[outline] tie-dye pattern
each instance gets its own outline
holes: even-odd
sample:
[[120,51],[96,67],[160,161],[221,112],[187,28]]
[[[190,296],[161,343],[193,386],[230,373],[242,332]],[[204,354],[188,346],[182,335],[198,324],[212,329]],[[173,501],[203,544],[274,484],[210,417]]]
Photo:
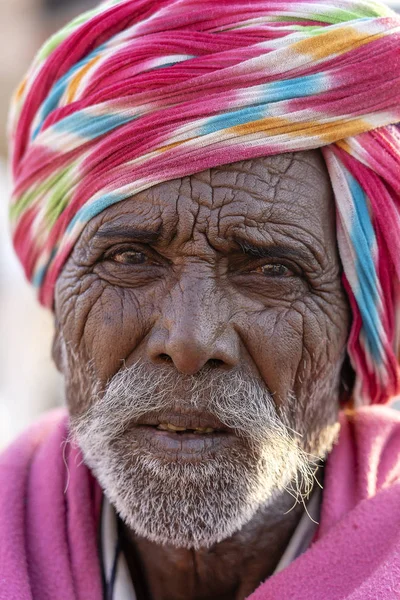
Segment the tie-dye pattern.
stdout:
[[343,280],[354,316],[347,349],[356,373],[355,403],[384,402],[399,392],[400,268],[400,108],[400,19],[387,7],[374,1],[342,0],[335,1],[227,0],[112,0],[77,18],[44,44],[15,95],[11,109],[10,130],[14,186],[11,215],[15,247],[28,277],[38,289],[42,304],[52,307],[55,281],[76,240],[89,220],[107,207],[156,184],[230,162],[291,151],[321,148],[331,177],[337,210],[338,244],[344,272]]

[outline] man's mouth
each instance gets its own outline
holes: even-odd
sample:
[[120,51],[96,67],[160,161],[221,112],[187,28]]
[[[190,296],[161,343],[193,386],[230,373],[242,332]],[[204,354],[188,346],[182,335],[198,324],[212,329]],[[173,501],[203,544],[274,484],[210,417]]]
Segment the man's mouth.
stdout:
[[160,423],[157,427],[158,430],[165,431],[171,431],[179,434],[186,433],[204,434],[208,434],[216,432],[220,432],[222,430],[215,429],[211,427],[206,427],[188,428],[174,425],[170,423]]
[[239,440],[234,431],[226,426],[215,417],[205,413],[173,414],[143,417],[136,423],[134,430],[139,442],[157,455],[166,459],[171,458],[175,461],[178,459],[183,461],[199,460],[199,458],[212,458],[221,450],[233,444],[237,444]]
[[168,431],[176,433],[188,433],[209,434],[217,432],[224,433],[228,432],[233,433],[233,430],[220,421],[217,417],[207,412],[194,411],[188,412],[173,412],[169,411],[156,414],[150,414],[142,416],[136,424],[138,426],[142,426],[153,427],[160,431]]

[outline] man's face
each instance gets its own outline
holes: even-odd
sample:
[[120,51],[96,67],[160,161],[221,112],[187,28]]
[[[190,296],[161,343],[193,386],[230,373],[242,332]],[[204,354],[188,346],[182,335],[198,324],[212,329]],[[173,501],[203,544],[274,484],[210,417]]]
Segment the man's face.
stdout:
[[287,489],[302,492],[311,482],[313,456],[322,457],[328,452],[337,432],[338,392],[349,322],[348,308],[340,280],[340,263],[337,255],[333,198],[328,175],[320,153],[313,151],[244,161],[164,183],[105,210],[88,224],[59,278],[56,291],[56,359],[65,376],[72,433],[108,497],[131,528],[152,540],[187,547],[207,546],[232,534],[250,520],[259,509],[266,509]]

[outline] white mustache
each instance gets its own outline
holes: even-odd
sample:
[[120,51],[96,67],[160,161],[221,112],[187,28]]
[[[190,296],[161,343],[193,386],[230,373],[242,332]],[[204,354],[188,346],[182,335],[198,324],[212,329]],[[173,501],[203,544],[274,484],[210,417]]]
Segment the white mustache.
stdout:
[[166,412],[189,412],[194,409],[204,411],[220,420],[224,425],[234,430],[236,434],[255,443],[262,443],[273,431],[275,439],[278,434],[287,442],[292,439],[289,428],[278,414],[272,395],[267,388],[255,379],[237,372],[229,373],[207,367],[195,376],[186,376],[170,368],[160,367],[154,368],[150,371],[143,363],[138,362],[128,368],[123,368],[110,380],[105,389],[94,393],[94,400],[84,420],[94,421],[101,419],[103,429],[106,418],[109,431],[116,436],[145,415]]

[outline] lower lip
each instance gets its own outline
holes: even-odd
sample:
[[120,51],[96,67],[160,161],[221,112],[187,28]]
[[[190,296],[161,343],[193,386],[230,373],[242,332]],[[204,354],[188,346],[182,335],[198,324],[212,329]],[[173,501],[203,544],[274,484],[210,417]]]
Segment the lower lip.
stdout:
[[176,433],[163,430],[159,430],[155,427],[147,426],[138,426],[134,428],[139,441],[144,443],[147,447],[156,452],[164,457],[169,456],[174,459],[179,458],[185,460],[192,460],[200,458],[211,458],[224,449],[231,447],[238,444],[239,438],[231,432],[218,432],[205,434],[185,433]]

